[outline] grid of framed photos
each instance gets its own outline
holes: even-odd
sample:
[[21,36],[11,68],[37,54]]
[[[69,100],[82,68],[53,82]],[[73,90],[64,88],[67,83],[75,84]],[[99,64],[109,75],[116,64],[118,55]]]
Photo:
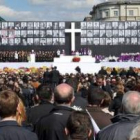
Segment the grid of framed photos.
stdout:
[[81,22],[81,31],[82,29],[81,36],[81,45],[140,45],[140,22],[132,21],[123,21],[125,22],[119,21],[108,21],[104,22]]
[[34,21],[26,22],[14,22],[10,21],[12,22],[0,22],[0,45],[11,45],[9,46],[18,45],[25,45],[23,46],[30,45],[43,45],[41,46],[50,45],[65,45],[65,22],[47,22],[43,21],[39,22],[40,21],[32,22]]

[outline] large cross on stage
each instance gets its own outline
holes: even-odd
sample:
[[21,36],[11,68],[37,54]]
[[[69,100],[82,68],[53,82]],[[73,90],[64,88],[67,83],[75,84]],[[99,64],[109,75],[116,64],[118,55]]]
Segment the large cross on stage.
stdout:
[[75,23],[73,21],[71,24],[71,29],[65,29],[65,33],[71,33],[71,51],[75,51],[75,33],[81,33],[81,29],[75,29]]

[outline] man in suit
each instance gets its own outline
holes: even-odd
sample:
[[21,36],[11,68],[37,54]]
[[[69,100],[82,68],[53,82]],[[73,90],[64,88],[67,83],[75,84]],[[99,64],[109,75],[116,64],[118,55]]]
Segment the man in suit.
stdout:
[[58,85],[60,76],[59,70],[58,72],[56,65],[52,70],[51,73],[51,78],[52,86],[53,88]]
[[69,116],[73,110],[70,106],[73,101],[74,97],[74,91],[72,87],[67,84],[64,84],[64,83],[57,86],[54,91],[54,96],[56,107],[52,110],[50,114],[45,116],[40,119],[36,125],[36,132],[39,138],[39,140],[65,140],[66,138],[65,131],[65,127]]
[[29,109],[27,112],[28,114],[28,122],[29,122],[34,126],[41,117],[46,115],[49,114],[54,107],[53,102],[53,92],[51,88],[51,87],[44,85],[40,85],[37,90],[37,93],[39,97],[40,101],[39,105]]
[[2,91],[0,94],[0,115],[2,119],[0,122],[0,140],[38,140],[36,135],[35,134],[20,126],[17,122],[17,114],[21,114],[19,115],[22,116],[22,111],[23,111],[20,106],[20,103],[19,98],[14,92],[10,91]]

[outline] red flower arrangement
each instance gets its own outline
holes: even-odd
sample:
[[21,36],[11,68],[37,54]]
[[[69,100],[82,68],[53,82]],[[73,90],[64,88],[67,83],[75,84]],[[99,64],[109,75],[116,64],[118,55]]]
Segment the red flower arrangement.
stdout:
[[72,60],[72,62],[79,62],[80,61],[80,57],[74,57]]

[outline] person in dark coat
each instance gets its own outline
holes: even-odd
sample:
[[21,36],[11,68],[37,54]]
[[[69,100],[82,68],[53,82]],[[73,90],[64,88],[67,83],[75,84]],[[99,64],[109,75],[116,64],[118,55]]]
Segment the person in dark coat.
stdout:
[[98,73],[100,75],[107,75],[107,71],[103,68],[105,67],[101,67],[101,68]]
[[17,114],[21,114],[19,115],[22,116],[22,111],[19,105],[19,98],[14,92],[10,91],[2,91],[0,94],[0,115],[2,119],[0,122],[0,140],[38,140],[37,135],[33,133],[26,129],[20,126],[17,121]]
[[50,77],[51,79],[50,74],[48,67],[44,73],[43,78],[44,83],[46,83],[50,84],[51,80]]
[[66,140],[65,129],[66,124],[69,116],[73,110],[70,106],[73,100],[74,96],[74,91],[72,87],[67,84],[64,83],[57,86],[54,91],[54,97],[56,105],[56,107],[51,111],[49,115],[44,116],[40,119],[36,125],[36,127],[35,132],[37,133],[39,140]]
[[103,90],[96,88],[97,89],[93,88],[95,89],[90,89],[88,93],[88,104],[89,104],[87,108],[87,110],[88,110],[90,114],[93,118],[97,124],[100,129],[101,129],[111,124],[111,121],[112,115],[109,114],[104,112],[105,111],[102,111],[101,105],[102,105],[105,99],[106,95]]
[[93,137],[94,132],[92,131],[94,131],[92,125],[89,115],[87,113],[80,111],[75,111],[69,116],[66,127],[66,132],[68,135],[68,140],[91,140]]
[[60,76],[59,70],[58,72],[57,67],[54,67],[51,72],[51,78],[52,86],[53,88],[58,85]]
[[118,73],[114,67],[111,72],[111,75],[116,76],[117,76]]
[[27,111],[28,115],[28,122],[32,124],[34,127],[35,125],[39,119],[40,118],[45,115],[49,114],[54,107],[53,102],[53,92],[51,88],[51,87],[44,85],[40,85],[37,90],[37,93],[39,97],[40,101],[39,105],[31,108]]
[[127,74],[127,77],[133,76],[134,77],[138,76],[137,75],[132,66],[131,68],[130,66],[129,71],[128,69],[126,76]]
[[123,97],[122,104],[122,114],[115,116],[112,120],[113,124],[107,127],[100,131],[97,135],[96,140],[128,140],[131,132],[134,127],[139,120],[140,118],[140,93],[135,91],[130,91],[126,93],[125,93]]

